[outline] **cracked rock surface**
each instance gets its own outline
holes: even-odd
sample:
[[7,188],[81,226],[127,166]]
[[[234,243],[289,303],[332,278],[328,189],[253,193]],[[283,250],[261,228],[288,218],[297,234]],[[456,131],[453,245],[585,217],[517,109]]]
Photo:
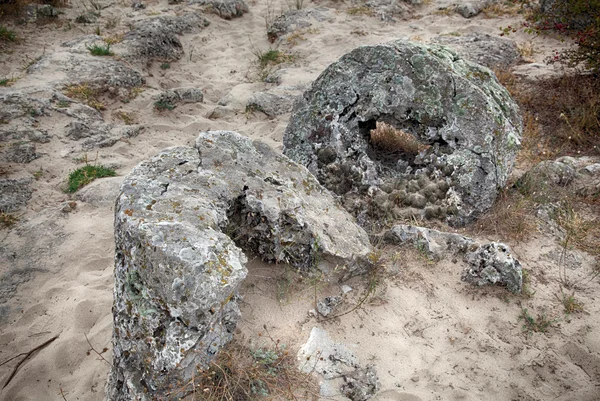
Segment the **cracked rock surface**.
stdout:
[[237,303],[239,286],[246,276],[246,250],[270,262],[285,262],[306,271],[317,268],[330,277],[338,278],[360,273],[370,267],[368,258],[371,248],[367,235],[308,171],[260,142],[254,142],[234,132],[212,131],[199,134],[195,147],[169,148],[148,161],[140,163],[123,182],[115,211],[115,233],[116,249],[114,321],[114,362],[108,387],[108,398],[112,400],[148,399],[146,392],[161,396],[169,386],[180,386],[190,380],[196,366],[206,366],[224,344],[229,341],[240,315]]
[[[464,224],[475,219],[492,205],[499,189],[505,185],[521,141],[522,119],[517,105],[489,69],[465,60],[453,51],[443,46],[394,41],[386,44],[358,47],[328,67],[295,104],[290,121],[284,133],[284,154],[307,167],[324,186],[343,197],[345,207],[364,224],[390,216],[397,217],[407,214],[444,219],[455,225]],[[422,150],[417,154],[401,149],[383,149],[373,143],[369,134],[379,121],[414,137]]]

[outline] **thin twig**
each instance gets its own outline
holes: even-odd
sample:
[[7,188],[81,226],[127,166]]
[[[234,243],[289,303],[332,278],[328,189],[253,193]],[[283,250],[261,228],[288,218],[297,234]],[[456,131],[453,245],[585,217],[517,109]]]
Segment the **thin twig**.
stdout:
[[[57,339],[60,335],[56,335],[56,336],[50,339],[26,353],[24,354],[20,354],[17,356],[24,355],[26,356],[16,365],[11,374],[2,388],[6,388],[11,381],[15,376],[20,367],[37,351],[45,347]],[[16,357],[9,359],[11,360],[16,358]]]
[[[86,340],[90,347],[90,350],[87,352],[92,351],[98,355],[98,357],[99,357],[110,366],[111,365],[109,361],[108,361],[103,357],[102,353],[98,352],[91,343],[88,338],[86,334],[84,333]],[[103,352],[105,352],[104,350]]]
[[69,401],[67,400],[62,388],[60,388],[60,394],[62,397],[64,401]]

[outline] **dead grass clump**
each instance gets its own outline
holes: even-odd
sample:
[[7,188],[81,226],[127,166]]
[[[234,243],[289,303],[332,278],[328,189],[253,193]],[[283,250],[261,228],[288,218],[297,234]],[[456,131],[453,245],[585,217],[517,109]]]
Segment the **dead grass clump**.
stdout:
[[78,100],[97,110],[104,110],[105,106],[103,102],[101,102],[99,98],[101,94],[101,91],[97,89],[92,87],[87,83],[80,84],[76,84],[65,86],[63,93],[70,98]]
[[318,385],[310,374],[302,373],[297,367],[295,353],[290,351],[277,339],[272,338],[265,332],[272,346],[260,348],[251,348],[235,340],[220,351],[219,355],[207,370],[198,372],[196,377],[188,385],[184,391],[191,396],[185,399],[192,401],[249,401],[265,397],[269,399],[308,400],[314,399],[319,395]]
[[588,74],[570,75],[566,74],[560,77],[532,82],[517,79],[514,75],[505,71],[495,71],[498,79],[509,91],[520,107],[526,118],[526,130],[524,134],[524,151],[530,155],[537,154],[541,160],[564,155],[581,154],[596,155],[600,154],[600,81],[594,75]]
[[430,145],[425,145],[421,143],[411,134],[395,128],[390,125],[383,122],[376,122],[376,128],[370,131],[370,139],[372,144],[379,149],[392,153],[393,152],[401,152],[411,154],[417,154],[421,151],[428,149]]
[[493,207],[484,215],[478,219],[473,228],[476,233],[495,237],[504,240],[521,241],[527,239],[536,227],[533,215],[533,206],[526,198],[513,189],[508,189],[500,193]]
[[491,19],[505,16],[514,16],[522,12],[522,8],[517,2],[509,3],[506,2],[502,3],[496,3],[494,2],[483,8],[482,12],[485,18]]
[[8,228],[12,226],[18,222],[19,218],[13,214],[8,213],[1,211],[0,212],[0,228]]

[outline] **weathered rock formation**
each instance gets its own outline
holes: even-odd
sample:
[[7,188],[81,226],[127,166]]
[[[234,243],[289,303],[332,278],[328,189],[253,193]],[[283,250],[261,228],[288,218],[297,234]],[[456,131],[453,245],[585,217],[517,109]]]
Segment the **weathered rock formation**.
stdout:
[[252,141],[234,132],[213,131],[200,134],[195,147],[170,148],[136,167],[123,183],[115,212],[115,231],[116,249],[114,323],[114,363],[107,391],[109,400],[147,400],[146,392],[164,396],[170,387],[180,388],[186,384],[197,367],[205,367],[224,343],[230,339],[240,314],[237,304],[239,286],[246,275],[244,251],[251,252],[270,262],[288,263],[307,272],[318,269],[330,278],[351,276],[369,268],[368,255],[372,250],[366,234],[305,168],[276,153],[265,144]]
[[189,0],[189,4],[195,4],[204,5],[208,6],[206,11],[213,11],[222,18],[228,20],[242,16],[250,11],[246,3],[242,0]]
[[406,244],[413,244],[430,258],[438,260],[448,255],[461,255],[468,266],[464,270],[461,276],[462,280],[479,286],[492,284],[504,286],[513,293],[520,293],[522,289],[522,268],[520,262],[513,256],[509,247],[505,244],[492,242],[492,243],[479,244],[471,238],[459,234],[444,232],[427,228],[401,224],[395,226],[384,234],[383,238],[386,242],[397,245]]
[[[520,145],[522,120],[518,107],[490,70],[465,60],[449,49],[438,45],[429,46],[401,41],[386,44],[360,47],[347,54],[327,68],[296,103],[284,135],[284,154],[309,168],[324,186],[342,196],[345,207],[359,218],[361,225],[389,216],[416,215],[445,218],[452,224],[463,224],[473,220],[492,205],[499,189],[504,186]],[[372,133],[378,123],[386,123],[397,132],[388,136],[389,141],[374,141]]]
[[309,339],[301,348],[298,353],[299,369],[306,373],[315,373],[321,377],[320,390],[320,395],[327,398],[337,395],[339,391],[353,401],[365,401],[371,398],[379,389],[379,382],[376,370],[374,365],[361,366],[357,357],[345,344],[335,343],[323,329],[315,327],[311,331]]
[[477,32],[458,36],[446,35],[433,38],[432,42],[450,47],[467,60],[483,65],[489,68],[496,68],[500,67],[505,68],[509,67],[520,62],[522,58],[514,41],[496,36],[478,33]]

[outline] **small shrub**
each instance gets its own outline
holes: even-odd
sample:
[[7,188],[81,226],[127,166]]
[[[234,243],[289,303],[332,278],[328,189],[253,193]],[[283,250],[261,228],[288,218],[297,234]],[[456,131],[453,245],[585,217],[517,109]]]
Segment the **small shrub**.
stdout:
[[5,79],[0,79],[0,86],[5,87],[7,87],[13,85],[17,80],[17,78],[3,78]]
[[170,69],[170,63],[165,62],[160,65],[160,68],[163,70]]
[[[562,51],[556,51],[553,57],[549,58],[547,62],[559,62],[571,66],[575,66],[583,63],[588,68],[596,72],[600,72],[600,0],[556,0],[548,3],[545,9],[538,8],[537,12],[530,13],[528,20],[519,27],[508,26],[502,29],[502,35],[506,35],[523,28],[526,32],[538,34],[548,32],[552,32],[571,37],[574,41],[575,47]],[[535,6],[534,0],[518,0],[522,6]]]
[[99,178],[116,176],[116,172],[112,169],[99,165],[95,166],[89,165],[77,169],[69,174],[68,181],[68,186],[66,190],[67,193],[73,193],[82,187],[90,183],[96,179]]
[[564,293],[561,287],[561,298],[557,294],[556,296],[562,304],[564,308],[565,314],[570,314],[584,311],[583,304],[578,301],[575,297],[574,292],[569,295]]
[[105,46],[95,44],[91,46],[86,46],[86,47],[91,54],[95,56],[110,56],[114,55],[114,53],[110,51],[110,44],[107,43]]
[[17,40],[17,36],[15,32],[6,28],[5,26],[1,25],[0,26],[0,40],[13,42]]
[[12,226],[18,222],[20,220],[13,214],[8,213],[1,211],[0,212],[0,227],[4,228],[8,228]]
[[171,102],[167,100],[159,100],[154,103],[154,105],[155,109],[159,111],[166,111],[164,110],[172,111],[176,106]]
[[375,147],[388,152],[401,152],[411,154],[418,154],[420,151],[428,149],[430,145],[425,145],[421,143],[411,134],[395,128],[383,122],[376,122],[376,128],[370,131],[370,136],[371,142]]
[[116,112],[116,116],[120,119],[127,125],[132,125],[136,123],[136,119],[134,114],[133,113],[129,113],[122,111]]
[[551,327],[555,320],[551,320],[544,314],[540,314],[535,318],[531,316],[526,308],[522,308],[518,319],[524,321],[523,327],[522,325],[523,330],[529,333],[536,332],[540,332],[545,333]]

